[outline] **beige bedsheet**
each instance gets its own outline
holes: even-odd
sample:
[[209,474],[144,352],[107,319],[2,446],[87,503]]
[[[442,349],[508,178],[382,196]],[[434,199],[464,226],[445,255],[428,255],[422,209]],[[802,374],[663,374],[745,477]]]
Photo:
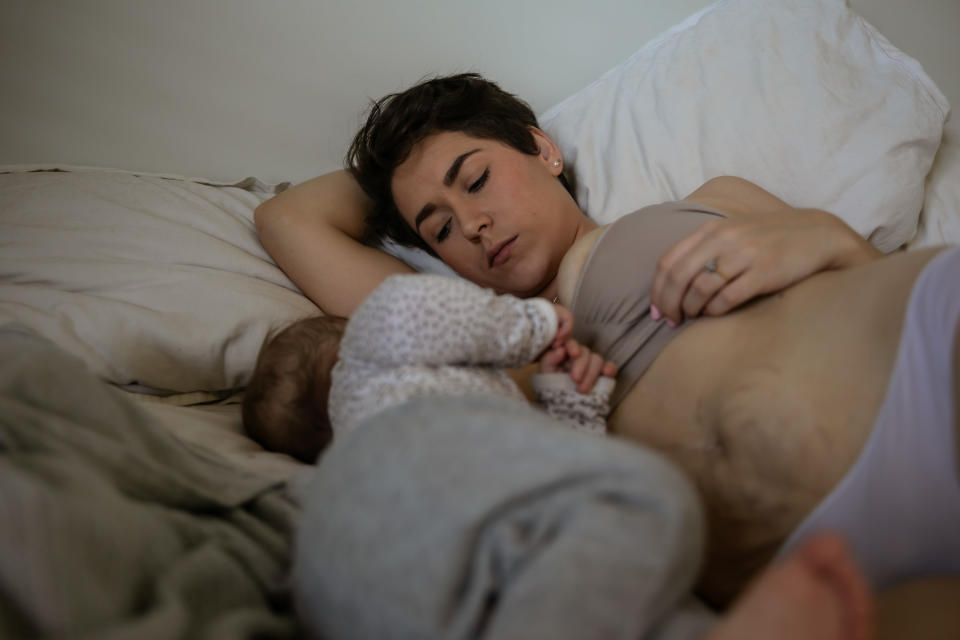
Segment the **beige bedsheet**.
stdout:
[[245,434],[242,425],[239,395],[222,403],[181,406],[150,396],[127,392],[127,396],[135,400],[144,412],[181,440],[215,451],[238,468],[263,475],[281,481],[287,481],[300,471],[308,466],[285,454],[267,451]]
[[90,373],[81,361],[22,325],[0,327],[0,550],[0,638],[58,637],[110,639],[296,638],[287,579],[291,538],[300,512],[276,479],[253,473],[212,452],[180,441],[145,408]]
[[264,337],[272,330],[318,310],[277,267],[260,244],[254,225],[254,209],[274,191],[253,179],[232,186],[215,186],[193,179],[80,169],[34,172],[15,167],[0,167],[0,323],[17,322],[31,327],[82,359],[95,374],[115,384],[164,393],[219,392],[244,386]]

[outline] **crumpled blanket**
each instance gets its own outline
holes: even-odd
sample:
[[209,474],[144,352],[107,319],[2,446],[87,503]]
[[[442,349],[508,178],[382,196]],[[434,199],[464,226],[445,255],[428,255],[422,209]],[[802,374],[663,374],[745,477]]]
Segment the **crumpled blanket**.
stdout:
[[293,583],[298,612],[313,635],[330,640],[451,638],[455,639],[684,639],[701,637],[716,618],[690,593],[701,561],[704,532],[703,515],[692,488],[680,472],[656,454],[625,441],[593,437],[568,430],[541,411],[512,400],[493,398],[431,398],[382,412],[332,444],[302,491],[303,518],[295,540]]
[[59,637],[108,639],[191,638],[288,638],[297,634],[287,587],[290,542],[298,511],[279,483],[235,469],[213,454],[182,443],[149,418],[134,402],[88,372],[80,361],[23,327],[0,328],[0,637]]

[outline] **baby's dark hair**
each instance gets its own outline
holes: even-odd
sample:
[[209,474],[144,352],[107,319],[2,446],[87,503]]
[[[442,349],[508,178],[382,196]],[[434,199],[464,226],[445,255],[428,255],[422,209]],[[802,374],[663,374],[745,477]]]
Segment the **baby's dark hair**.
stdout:
[[313,463],[319,454],[332,440],[333,434],[327,410],[332,368],[335,363],[346,320],[335,316],[320,316],[299,320],[264,341],[243,400],[242,413],[244,428],[249,435],[267,449],[286,453],[304,462]]
[[[466,73],[425,80],[404,91],[387,95],[371,105],[366,122],[356,135],[346,155],[347,169],[373,202],[366,220],[368,242],[389,239],[403,246],[416,247],[435,255],[433,251],[400,215],[393,198],[391,184],[394,170],[406,160],[415,145],[430,135],[439,132],[461,132],[477,138],[497,140],[521,152],[532,155],[539,154],[539,147],[530,128],[538,126],[535,114],[527,103],[478,74]],[[570,190],[569,184],[561,174],[561,182]]]

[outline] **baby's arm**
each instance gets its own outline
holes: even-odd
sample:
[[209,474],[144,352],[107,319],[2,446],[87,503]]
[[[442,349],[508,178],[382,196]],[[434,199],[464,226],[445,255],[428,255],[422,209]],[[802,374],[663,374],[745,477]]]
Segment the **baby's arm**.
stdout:
[[486,365],[502,367],[520,367],[531,362],[550,345],[558,329],[557,315],[549,301],[537,298],[523,300],[507,295],[499,295],[461,279],[432,275],[399,275],[390,277],[370,295],[351,317],[341,344],[341,354],[389,366],[412,364],[425,365]]

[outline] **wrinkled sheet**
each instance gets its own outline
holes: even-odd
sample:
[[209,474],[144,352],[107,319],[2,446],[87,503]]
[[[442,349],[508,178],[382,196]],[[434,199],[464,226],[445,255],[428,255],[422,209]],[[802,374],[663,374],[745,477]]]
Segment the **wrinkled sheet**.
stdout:
[[300,497],[304,512],[296,540],[293,573],[295,600],[306,627],[327,640],[451,638],[514,639],[688,639],[701,637],[713,622],[713,615],[690,594],[701,560],[704,526],[700,505],[684,476],[661,457],[628,442],[575,433],[532,407],[505,398],[423,398],[379,414],[338,440],[324,455]]
[[271,331],[319,311],[276,266],[258,239],[253,220],[255,207],[267,197],[254,181],[219,187],[188,180],[106,171],[5,172],[0,166],[0,324],[17,323],[27,325],[81,359],[98,376],[133,390],[164,394],[233,390],[246,384],[264,338]]
[[178,440],[138,405],[88,372],[81,361],[19,325],[0,329],[0,638],[67,636],[74,638],[284,638],[296,635],[287,589],[290,541],[298,512],[276,480],[236,469],[213,454]]

